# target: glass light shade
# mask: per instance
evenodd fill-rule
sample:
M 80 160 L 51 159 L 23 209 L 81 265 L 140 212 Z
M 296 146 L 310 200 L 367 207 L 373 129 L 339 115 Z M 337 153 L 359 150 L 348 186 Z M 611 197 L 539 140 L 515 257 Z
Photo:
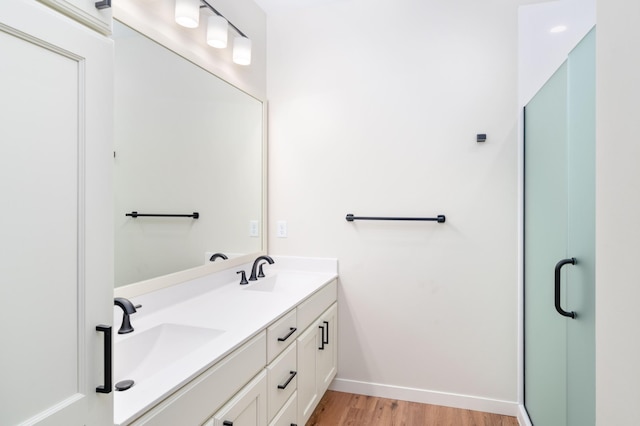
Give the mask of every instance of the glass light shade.
M 228 36 L 228 22 L 224 17 L 216 15 L 208 17 L 207 34 L 207 43 L 211 46 L 217 48 L 226 48 L 227 44 Z
M 199 23 L 200 5 L 200 0 L 176 0 L 175 5 L 175 21 L 180 25 L 189 28 L 194 28 L 198 27 Z
M 237 36 L 234 40 L 233 53 L 233 62 L 240 65 L 250 65 L 251 61 L 251 48 L 252 44 L 250 39 L 241 36 Z

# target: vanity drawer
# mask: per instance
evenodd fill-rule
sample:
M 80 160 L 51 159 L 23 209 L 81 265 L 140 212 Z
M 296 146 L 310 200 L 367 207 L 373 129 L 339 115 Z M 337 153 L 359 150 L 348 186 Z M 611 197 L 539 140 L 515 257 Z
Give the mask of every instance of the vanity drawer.
M 267 393 L 268 406 L 267 410 L 269 422 L 275 416 L 295 391 L 297 387 L 297 372 L 296 343 L 292 343 L 277 359 L 267 366 L 267 384 L 268 388 Z
M 268 426 L 289 426 L 297 424 L 297 391 L 293 393 L 282 409 L 271 422 Z
M 296 310 L 295 308 L 267 328 L 267 362 L 269 363 L 279 355 L 290 343 L 295 341 L 298 335 L 297 328 L 297 320 Z
M 297 307 L 297 322 L 299 330 L 303 331 L 330 306 L 337 300 L 337 280 L 334 280 L 315 293 Z
M 235 351 L 170 396 L 132 423 L 132 426 L 143 426 L 190 425 L 201 424 L 256 375 L 265 366 L 266 333 L 263 332 Z

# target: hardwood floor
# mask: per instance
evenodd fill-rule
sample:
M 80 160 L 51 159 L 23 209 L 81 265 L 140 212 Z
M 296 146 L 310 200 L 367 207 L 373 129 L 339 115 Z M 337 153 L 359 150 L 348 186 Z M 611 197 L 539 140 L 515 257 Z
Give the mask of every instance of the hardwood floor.
M 306 426 L 430 426 L 518 426 L 518 420 L 513 417 L 468 410 L 425 404 L 331 391 L 327 391 Z

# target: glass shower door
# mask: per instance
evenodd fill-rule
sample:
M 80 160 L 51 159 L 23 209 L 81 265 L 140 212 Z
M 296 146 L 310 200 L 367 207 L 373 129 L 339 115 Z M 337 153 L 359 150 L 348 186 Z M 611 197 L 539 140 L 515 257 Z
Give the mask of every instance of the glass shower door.
M 571 53 L 565 62 L 525 108 L 525 216 L 524 220 L 525 278 L 525 406 L 534 426 L 588 426 L 595 424 L 595 361 L 594 282 L 595 238 L 595 35 L 593 30 Z
M 567 257 L 567 214 L 568 208 L 567 189 L 567 113 L 566 109 L 567 87 L 567 66 L 565 62 L 525 108 L 525 236 L 524 240 L 525 270 L 524 317 L 525 335 L 525 407 L 534 426 L 566 426 L 566 378 L 567 338 L 566 319 L 556 313 L 554 306 L 554 268 L 558 261 Z

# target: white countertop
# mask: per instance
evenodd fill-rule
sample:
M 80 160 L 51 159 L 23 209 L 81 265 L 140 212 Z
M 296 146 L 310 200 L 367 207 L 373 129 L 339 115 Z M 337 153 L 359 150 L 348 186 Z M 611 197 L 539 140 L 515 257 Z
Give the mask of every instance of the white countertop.
M 224 271 L 131 299 L 132 303 L 143 305 L 130 318 L 135 331 L 124 335 L 114 334 L 114 384 L 123 379 L 136 380 L 135 385 L 126 391 L 114 392 L 114 423 L 119 426 L 128 424 L 195 377 L 219 361 L 326 284 L 337 277 L 337 259 L 317 259 L 274 256 L 275 264 L 264 267 L 266 277 L 246 285 L 239 285 L 240 277 L 235 272 L 243 268 L 250 275 L 251 264 Z M 190 352 L 178 360 L 171 361 L 156 374 L 138 380 L 134 377 L 118 377 L 118 345 L 161 324 L 173 324 L 223 331 L 218 337 Z M 114 331 L 121 327 L 122 309 L 114 308 Z M 254 291 L 258 288 L 269 289 L 273 287 L 273 291 Z

